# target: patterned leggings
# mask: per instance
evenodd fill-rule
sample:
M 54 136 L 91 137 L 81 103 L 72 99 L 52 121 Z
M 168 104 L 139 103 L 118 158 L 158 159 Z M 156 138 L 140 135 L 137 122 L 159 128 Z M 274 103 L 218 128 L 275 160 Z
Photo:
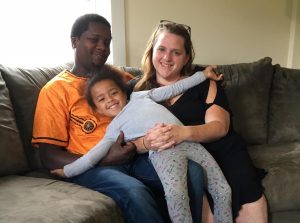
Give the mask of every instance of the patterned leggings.
M 163 185 L 169 213 L 172 222 L 177 223 L 191 223 L 193 222 L 189 204 L 189 199 L 187 189 L 187 167 L 188 159 L 197 162 L 203 167 L 207 177 L 208 187 L 208 191 L 212 196 L 214 204 L 214 219 L 216 223 L 232 223 L 231 194 L 231 189 L 226 180 L 220 168 L 214 159 L 206 149 L 200 143 L 184 142 L 177 145 L 173 148 L 165 150 L 161 152 L 150 151 L 149 157 Z

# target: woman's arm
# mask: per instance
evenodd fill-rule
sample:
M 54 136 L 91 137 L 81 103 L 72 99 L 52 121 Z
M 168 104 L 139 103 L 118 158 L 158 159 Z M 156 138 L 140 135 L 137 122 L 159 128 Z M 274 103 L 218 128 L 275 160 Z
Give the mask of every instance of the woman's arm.
M 161 150 L 165 149 L 169 147 L 170 142 L 177 144 L 183 141 L 211 142 L 219 139 L 226 135 L 229 129 L 230 121 L 230 116 L 228 112 L 224 109 L 218 105 L 214 104 L 206 111 L 205 116 L 205 124 L 192 126 L 186 126 L 170 125 L 162 124 L 155 127 L 148 132 L 145 137 L 147 143 L 151 148 L 156 147 Z M 206 103 L 212 103 L 216 97 L 217 91 L 217 86 L 214 81 L 210 81 L 209 91 L 207 96 Z
M 228 132 L 230 124 L 230 116 L 228 112 L 223 108 L 218 105 L 214 104 L 206 110 L 205 117 L 205 124 L 201 125 L 191 126 L 183 126 L 183 132 L 184 137 L 182 140 L 196 141 L 203 142 L 211 142 L 219 139 L 225 136 Z M 208 94 L 206 101 L 207 104 L 213 103 L 217 94 L 217 87 L 216 82 L 210 80 L 210 84 Z M 176 133 L 174 130 L 174 134 Z
M 215 141 L 223 137 L 227 134 L 229 127 L 229 116 L 228 112 L 224 110 L 224 109 L 217 105 L 213 105 L 206 111 L 205 120 L 205 124 L 201 125 L 191 126 L 172 126 L 170 131 L 172 136 L 170 140 L 174 140 L 176 144 L 187 140 L 187 141 L 210 142 Z
M 160 149 L 155 147 L 151 148 L 150 143 L 146 140 L 145 136 L 138 138 L 133 141 L 130 141 L 135 144 L 136 148 L 136 152 L 139 154 L 141 154 L 149 152 L 150 148 L 152 150 L 158 150 Z M 164 146 L 169 147 L 173 145 L 168 143 Z

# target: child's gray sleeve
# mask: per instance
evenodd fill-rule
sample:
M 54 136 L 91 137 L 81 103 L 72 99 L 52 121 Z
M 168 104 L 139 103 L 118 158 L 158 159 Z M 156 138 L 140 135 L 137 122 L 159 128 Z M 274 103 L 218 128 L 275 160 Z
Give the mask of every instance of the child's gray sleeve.
M 149 91 L 149 95 L 151 99 L 157 102 L 163 101 L 169 99 L 182 93 L 190 88 L 191 88 L 201 83 L 206 80 L 204 73 L 199 71 L 200 72 L 197 72 L 191 76 L 183 79 L 173 84 L 162 87 L 156 88 Z
M 87 153 L 68 165 L 64 166 L 64 174 L 65 174 L 67 178 L 73 177 L 83 173 L 88 170 L 94 167 L 107 153 L 114 141 L 102 139 L 100 142 Z

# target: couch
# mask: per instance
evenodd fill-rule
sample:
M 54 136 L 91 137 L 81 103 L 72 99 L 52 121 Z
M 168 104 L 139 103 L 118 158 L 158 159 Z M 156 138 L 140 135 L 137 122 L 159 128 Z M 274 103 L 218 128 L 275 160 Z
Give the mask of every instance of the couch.
M 0 157 L 0 222 L 6 223 L 33 222 L 110 222 L 115 223 L 124 222 L 120 211 L 112 199 L 104 195 L 85 188 L 49 177 L 48 173 L 42 168 L 37 149 L 33 149 L 30 143 L 34 111 L 39 91 L 44 84 L 64 69 L 69 69 L 73 65 L 69 63 L 51 68 L 22 68 L 0 65 Z M 256 165 L 265 169 L 268 173 L 263 182 L 269 206 L 270 223 L 300 223 L 300 70 L 284 68 L 277 64 L 273 65 L 271 57 L 266 57 L 253 62 L 219 65 L 218 70 L 224 74 L 224 86 L 232 110 L 234 127 L 245 140 L 249 146 L 249 151 Z M 121 67 L 120 68 L 135 75 L 142 74 L 138 68 L 130 67 Z

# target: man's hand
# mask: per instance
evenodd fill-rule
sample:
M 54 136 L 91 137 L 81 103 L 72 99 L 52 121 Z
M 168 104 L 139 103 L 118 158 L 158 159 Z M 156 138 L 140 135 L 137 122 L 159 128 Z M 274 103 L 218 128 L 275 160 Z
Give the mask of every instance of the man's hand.
M 99 165 L 101 166 L 116 165 L 120 165 L 128 163 L 132 160 L 136 153 L 136 147 L 134 143 L 129 142 L 125 143 L 124 140 L 124 133 L 121 131 L 116 141 L 111 147 L 106 156 L 100 161 Z

